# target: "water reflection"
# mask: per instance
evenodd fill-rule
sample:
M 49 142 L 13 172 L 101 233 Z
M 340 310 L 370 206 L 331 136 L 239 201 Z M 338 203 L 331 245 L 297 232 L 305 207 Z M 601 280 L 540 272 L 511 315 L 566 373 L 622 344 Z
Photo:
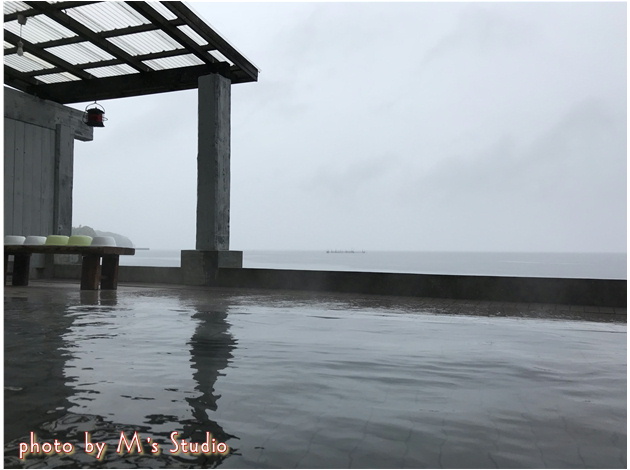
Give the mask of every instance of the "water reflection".
M 65 362 L 68 358 L 62 336 L 72 327 L 73 319 L 64 314 L 64 307 L 45 292 L 35 291 L 27 298 L 8 291 L 5 298 L 4 319 L 4 384 L 5 388 L 4 427 L 5 440 L 9 441 L 28 434 L 29 431 L 35 430 L 42 421 L 60 418 L 69 405 L 68 397 L 72 396 L 72 388 L 66 384 L 63 373 Z
M 120 295 L 114 291 L 71 292 L 47 294 L 41 300 L 33 289 L 24 297 L 5 297 L 5 467 L 31 466 L 36 458 L 44 466 L 159 466 L 217 465 L 223 456 L 172 455 L 171 432 L 178 431 L 180 440 L 204 442 L 208 431 L 219 443 L 231 438 L 210 416 L 217 407 L 218 396 L 214 393 L 215 382 L 228 365 L 235 345 L 227 318 L 227 305 L 214 304 L 212 309 L 201 308 L 176 295 Z M 56 440 L 75 443 L 77 450 L 73 455 L 30 456 L 24 461 L 17 460 L 19 442 L 29 442 L 29 431 L 34 431 L 40 442 Z M 144 455 L 116 454 L 122 430 L 130 441 L 136 431 L 143 442 Z M 103 461 L 99 462 L 84 451 L 85 432 L 89 432 L 91 441 L 108 444 Z M 161 453 L 153 456 L 151 443 L 158 443 Z
M 85 307 L 90 306 L 96 306 L 100 307 L 115 306 L 118 304 L 118 290 L 80 290 L 79 295 L 80 305 Z
M 228 331 L 230 326 L 227 320 L 227 310 L 202 311 L 195 312 L 192 318 L 197 321 L 196 329 L 189 343 L 191 356 L 191 363 L 197 396 L 185 398 L 191 409 L 194 419 L 185 423 L 183 436 L 194 441 L 205 441 L 208 430 L 218 441 L 224 441 L 233 436 L 228 435 L 215 423 L 209 419 L 209 411 L 217 411 L 217 400 L 221 397 L 215 393 L 214 385 L 220 375 L 225 375 L 219 372 L 227 367 L 232 356 L 231 352 L 234 348 L 235 342 L 232 336 Z

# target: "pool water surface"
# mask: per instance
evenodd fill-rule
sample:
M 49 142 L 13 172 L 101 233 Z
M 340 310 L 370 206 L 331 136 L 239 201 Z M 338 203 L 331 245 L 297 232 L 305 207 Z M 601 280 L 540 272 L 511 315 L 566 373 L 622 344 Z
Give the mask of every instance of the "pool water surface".
M 356 295 L 243 290 L 123 286 L 117 291 L 81 292 L 74 285 L 35 283 L 31 287 L 5 289 L 5 467 L 185 467 L 260 468 L 268 467 L 455 468 L 554 467 L 561 468 L 626 467 L 626 316 L 565 306 L 472 302 Z M 228 454 L 172 454 L 174 431 L 178 438 L 202 444 L 208 436 L 229 447 Z M 20 444 L 30 443 L 31 431 L 39 442 L 72 443 L 76 452 L 19 455 Z M 142 440 L 144 453 L 116 452 L 122 434 Z M 93 443 L 106 444 L 101 461 L 85 451 L 86 432 Z

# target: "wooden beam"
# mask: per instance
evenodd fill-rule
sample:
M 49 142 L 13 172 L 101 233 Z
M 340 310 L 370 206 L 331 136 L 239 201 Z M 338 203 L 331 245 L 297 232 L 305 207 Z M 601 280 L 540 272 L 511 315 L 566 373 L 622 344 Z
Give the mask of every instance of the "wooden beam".
M 157 71 L 149 73 L 137 73 L 119 76 L 100 78 L 96 80 L 87 80 L 58 83 L 27 87 L 23 91 L 36 96 L 64 104 L 144 95 L 197 88 L 198 84 L 197 80 L 199 76 L 218 73 L 231 79 L 231 72 L 227 62 L 215 64 Z
M 159 27 L 153 24 L 143 24 L 101 32 L 96 34 L 102 39 L 146 32 L 159 30 Z M 37 46 L 42 49 L 46 49 L 55 47 L 75 44 L 83 42 L 86 42 L 86 39 L 80 36 L 73 36 L 37 43 Z M 168 22 L 174 26 L 180 26 L 186 24 L 180 19 L 175 19 Z M 7 55 L 16 52 L 12 47 L 8 49 L 5 49 L 4 54 Z M 118 60 L 122 62 L 119 58 Z
M 137 56 L 140 60 L 144 61 L 179 56 L 189 54 L 189 51 L 185 49 L 174 49 L 176 50 L 165 51 L 146 54 Z M 105 67 L 125 64 L 125 62 L 119 59 L 111 59 L 109 60 L 80 64 L 76 66 L 82 70 L 101 67 Z M 21 73 L 25 77 L 36 77 L 49 74 L 65 72 L 67 70 L 57 67 L 47 69 L 37 70 Z M 5 53 L 8 54 L 11 49 L 5 49 Z M 209 48 L 212 46 L 203 46 Z
M 257 81 L 258 73 L 258 69 L 251 63 L 237 50 L 228 42 L 210 27 L 182 2 L 176 1 L 165 1 L 160 2 L 173 13 L 184 20 L 194 31 L 216 48 L 219 52 L 245 72 L 250 77 L 250 81 Z
M 122 28 L 118 28 L 113 30 L 105 31 L 98 34 L 104 38 L 116 37 L 150 31 L 159 30 L 159 27 L 154 24 L 142 24 L 140 25 L 133 26 Z M 175 27 L 177 26 L 181 26 L 185 24 L 180 18 L 172 20 L 168 20 L 167 23 Z
M 5 84 L 23 91 L 28 87 L 35 87 L 44 83 L 26 74 L 6 65 L 4 65 L 4 80 Z
M 135 248 L 112 246 L 84 246 L 62 245 L 4 245 L 5 254 L 13 255 L 18 254 L 69 254 L 92 255 L 102 256 L 111 255 L 135 255 Z
M 87 72 L 78 67 L 35 45 L 23 39 L 21 39 L 24 51 L 28 52 L 37 57 L 51 64 L 61 68 L 66 72 L 70 73 L 81 79 L 94 79 L 95 77 Z M 17 44 L 20 39 L 17 35 L 5 30 L 4 35 L 5 40 L 13 44 Z
M 34 1 L 24 2 L 49 17 L 68 29 L 79 35 L 110 54 L 122 60 L 132 67 L 141 72 L 148 72 L 153 70 L 140 61 L 109 41 L 102 39 L 99 35 L 64 13 L 56 9 L 46 2 Z
M 171 25 L 164 17 L 157 13 L 157 11 L 151 7 L 147 6 L 145 2 L 127 2 L 127 5 L 132 8 L 154 24 L 159 25 L 162 31 L 187 49 L 204 62 L 208 64 L 218 62 L 218 60 L 212 56 L 185 33 L 176 27 Z
M 51 5 L 52 7 L 58 10 L 63 10 L 76 7 L 81 6 L 97 3 L 102 0 L 95 0 L 93 1 L 73 1 L 57 2 Z M 4 15 L 4 23 L 11 21 L 17 20 L 18 14 L 20 14 L 26 17 L 30 17 L 35 16 L 41 14 L 38 10 L 32 8 L 27 10 L 16 12 Z
M 125 26 L 108 31 L 94 32 L 65 13 L 64 9 L 70 9 L 96 2 L 82 2 L 72 1 L 56 2 L 26 1 L 28 8 L 18 13 L 31 17 L 43 14 L 76 34 L 76 36 L 51 40 L 40 43 L 31 43 L 22 39 L 25 51 L 50 64 L 50 68 L 23 73 L 5 65 L 5 84 L 35 96 L 61 103 L 70 103 L 117 98 L 196 88 L 198 76 L 218 73 L 230 79 L 232 84 L 257 81 L 258 69 L 190 9 L 180 2 L 160 2 L 177 18 L 168 20 L 158 11 L 143 2 L 125 2 L 130 8 L 144 16 L 152 23 L 132 26 Z M 137 55 L 128 53 L 107 39 L 146 31 L 162 31 L 182 46 L 176 49 Z M 63 59 L 48 51 L 53 47 L 82 43 L 88 42 L 111 54 L 113 58 L 93 62 L 77 64 Z M 177 69 L 155 70 L 147 65 L 145 61 L 192 54 L 204 61 L 205 65 L 182 67 Z M 96 78 L 88 69 L 111 66 L 128 65 L 139 73 L 122 74 L 112 77 Z M 65 73 L 75 75 L 79 80 L 47 84 L 42 81 L 47 75 Z M 201 45 L 178 27 L 186 25 L 208 43 Z M 20 38 L 5 29 L 5 40 L 15 45 Z M 222 62 L 210 53 L 216 49 L 234 65 Z M 17 19 L 18 12 L 5 15 L 5 22 Z M 16 46 L 5 49 L 5 55 L 17 53 Z

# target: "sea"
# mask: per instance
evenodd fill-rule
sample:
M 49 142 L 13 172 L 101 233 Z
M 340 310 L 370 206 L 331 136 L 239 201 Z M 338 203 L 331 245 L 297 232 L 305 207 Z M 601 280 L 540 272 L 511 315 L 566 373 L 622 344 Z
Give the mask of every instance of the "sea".
M 243 252 L 243 267 L 248 268 L 286 269 L 328 271 L 378 272 L 466 275 L 601 279 L 627 279 L 627 253 L 513 252 L 447 252 L 323 250 L 315 251 L 248 250 Z M 159 250 L 149 249 L 137 250 L 135 256 L 122 256 L 120 265 L 176 267 L 180 266 L 180 250 Z

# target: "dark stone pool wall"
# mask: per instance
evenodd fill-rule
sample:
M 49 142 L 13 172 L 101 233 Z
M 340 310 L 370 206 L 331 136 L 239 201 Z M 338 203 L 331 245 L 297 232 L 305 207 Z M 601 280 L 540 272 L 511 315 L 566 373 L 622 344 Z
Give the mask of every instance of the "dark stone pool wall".
M 427 297 L 495 301 L 589 305 L 605 307 L 627 307 L 627 280 L 541 278 L 519 277 L 444 275 L 355 272 L 290 270 L 241 268 L 219 268 L 211 275 L 192 283 L 182 268 L 120 266 L 119 281 L 164 284 L 212 285 L 222 287 L 280 289 L 356 293 L 401 296 Z M 81 266 L 55 265 L 54 278 L 79 279 Z
M 403 296 L 429 297 L 474 300 L 593 305 L 611 307 L 624 307 L 627 303 L 626 290 L 627 282 L 623 280 L 576 279 L 442 275 L 352 272 L 278 270 L 274 269 L 220 268 L 217 280 L 218 285 L 224 287 L 240 287 L 342 292 Z

